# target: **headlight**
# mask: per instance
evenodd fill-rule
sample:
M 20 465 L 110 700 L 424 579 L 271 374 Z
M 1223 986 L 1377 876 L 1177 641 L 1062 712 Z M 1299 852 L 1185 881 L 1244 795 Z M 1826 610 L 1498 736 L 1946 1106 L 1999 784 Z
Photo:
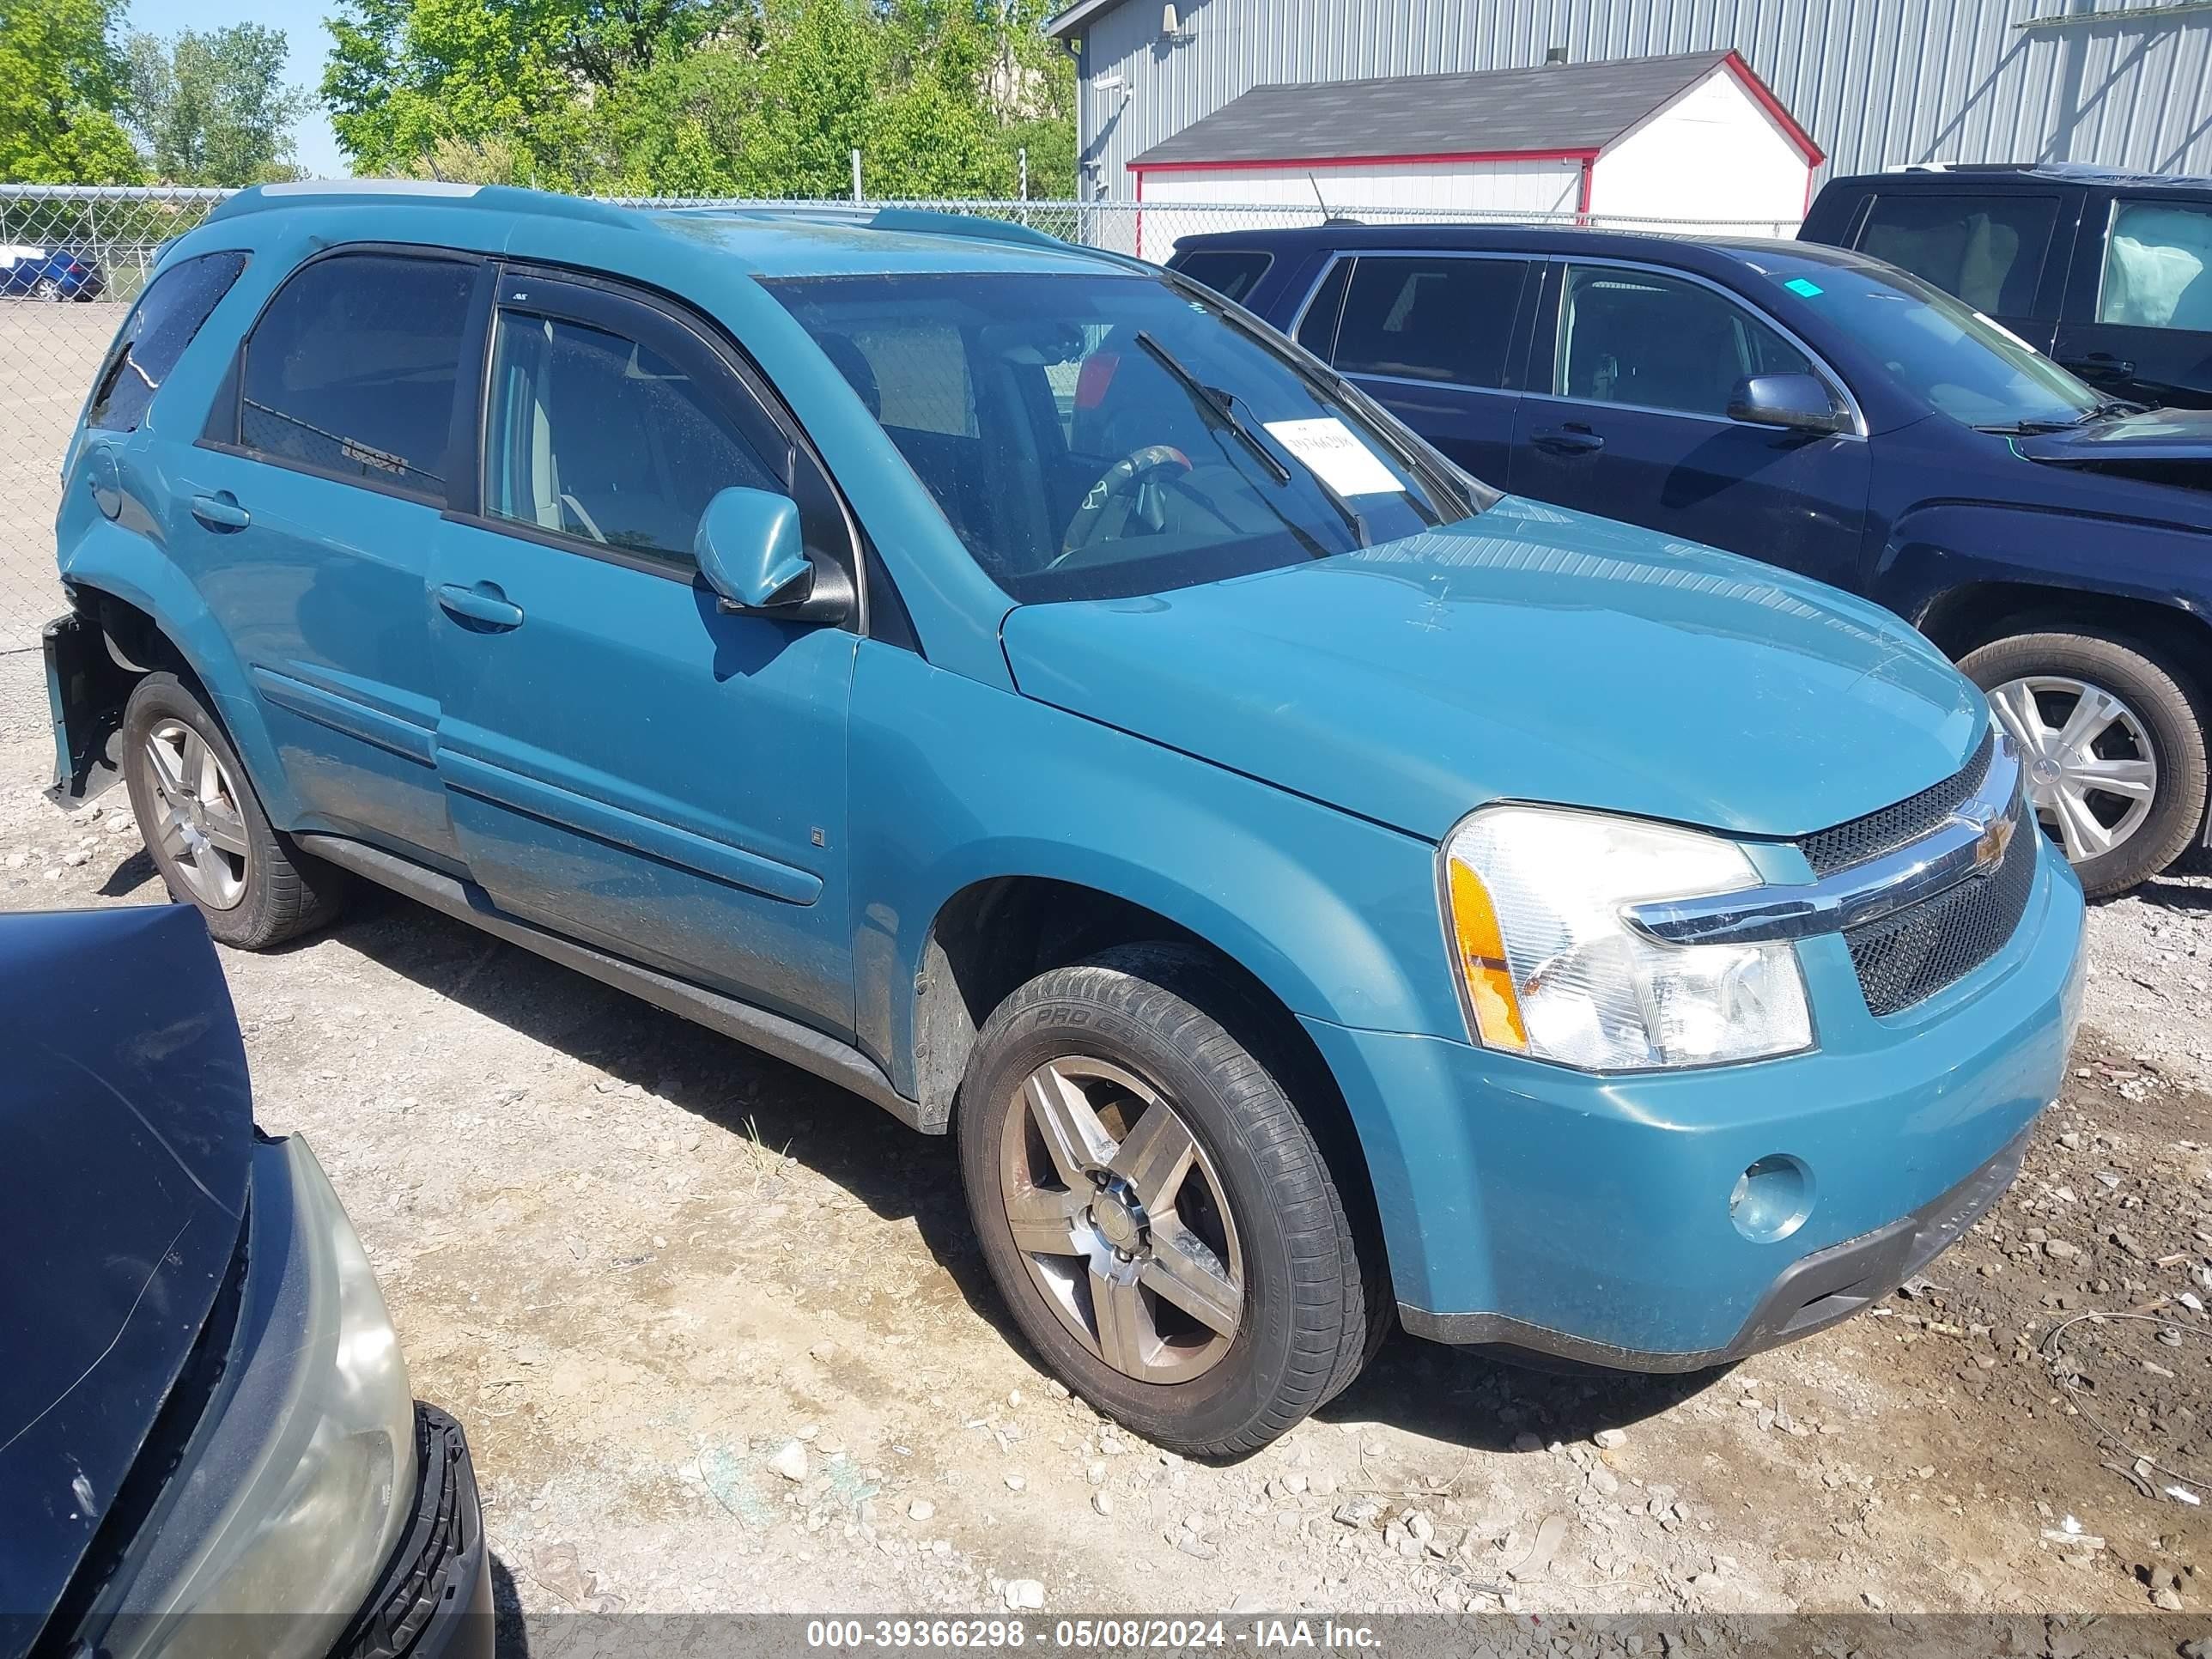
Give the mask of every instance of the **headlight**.
M 1785 1054 L 1811 1046 L 1810 1019 L 1796 954 L 1789 944 L 1683 946 L 1662 944 L 1630 927 L 1622 911 L 1640 902 L 1724 893 L 1757 885 L 1760 878 L 1741 848 L 1719 836 L 1584 811 L 1510 805 L 1482 810 L 1461 823 L 1443 848 L 1442 899 L 1472 1034 L 1486 1046 L 1592 1071 L 1687 1066 Z
M 417 1480 L 414 1403 L 400 1349 L 371 1267 L 336 1194 L 301 1138 L 283 1142 L 291 1207 L 288 1228 L 264 1211 L 254 1215 L 254 1248 L 281 1253 L 283 1263 L 257 1260 L 249 1272 L 274 1284 L 261 1339 L 223 1415 L 240 1438 L 210 1460 L 245 1465 L 194 1471 L 191 1478 L 235 1482 L 222 1512 L 164 1588 L 157 1617 L 128 1622 L 167 1658 L 253 1650 L 263 1656 L 319 1656 L 327 1651 L 372 1588 L 412 1510 Z M 206 1618 L 210 1613 L 251 1615 L 250 1619 Z

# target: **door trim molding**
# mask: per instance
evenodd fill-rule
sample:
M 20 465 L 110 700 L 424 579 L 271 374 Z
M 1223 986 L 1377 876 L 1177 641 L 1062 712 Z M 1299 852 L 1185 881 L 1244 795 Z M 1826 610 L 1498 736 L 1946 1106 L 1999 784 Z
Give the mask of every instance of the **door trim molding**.
M 484 890 L 357 841 L 321 834 L 296 835 L 301 849 L 449 916 L 730 1037 L 853 1092 L 884 1109 L 908 1126 L 933 1134 L 949 1131 L 949 1113 L 932 1113 L 900 1093 L 880 1066 L 854 1046 L 780 1015 L 610 954 L 521 921 L 497 909 Z
M 449 787 L 486 801 L 781 902 L 802 906 L 813 904 L 823 889 L 822 877 L 724 842 L 596 799 L 459 750 L 441 741 L 437 749 L 437 768 Z

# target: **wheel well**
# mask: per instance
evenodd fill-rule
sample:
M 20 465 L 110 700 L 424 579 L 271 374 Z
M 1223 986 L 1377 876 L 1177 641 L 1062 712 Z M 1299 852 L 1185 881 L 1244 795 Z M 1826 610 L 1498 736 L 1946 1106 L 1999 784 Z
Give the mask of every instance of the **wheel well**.
M 1996 639 L 2018 633 L 2048 630 L 2115 635 L 2156 647 L 2168 669 L 2180 676 L 2200 699 L 2209 688 L 2203 663 L 2212 648 L 2212 630 L 2201 617 L 2153 601 L 2037 584 L 1995 582 L 1972 584 L 1939 594 L 1917 619 L 1921 631 L 1954 660 Z
M 945 1128 L 979 1029 L 1006 996 L 1041 972 L 1080 961 L 1115 945 L 1144 942 L 1182 944 L 1210 958 L 1222 975 L 1224 1006 L 1209 1010 L 1218 1018 L 1254 1026 L 1235 1035 L 1288 1074 L 1280 1078 L 1328 1160 L 1352 1219 L 1375 1238 L 1376 1206 L 1371 1177 L 1357 1131 L 1325 1060 L 1294 1014 L 1265 983 L 1227 953 L 1166 916 L 1104 891 L 1044 878 L 1005 877 L 978 882 L 956 894 L 939 912 L 924 949 L 915 1020 L 916 1079 L 923 1127 Z
M 73 591 L 76 608 L 93 619 L 100 630 L 108 655 L 117 666 L 135 678 L 151 672 L 167 671 L 197 688 L 199 681 L 179 649 L 150 614 L 130 603 L 94 587 L 78 586 Z

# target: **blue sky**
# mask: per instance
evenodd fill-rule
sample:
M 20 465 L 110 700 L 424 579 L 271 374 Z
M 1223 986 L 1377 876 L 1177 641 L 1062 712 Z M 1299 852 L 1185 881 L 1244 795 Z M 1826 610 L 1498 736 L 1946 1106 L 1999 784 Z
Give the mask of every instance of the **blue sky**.
M 327 4 L 302 4 L 284 0 L 131 0 L 126 27 L 168 37 L 185 29 L 210 30 L 245 21 L 284 29 L 289 54 L 286 79 L 312 93 L 319 86 L 329 37 L 321 22 Z M 295 127 L 295 161 L 313 174 L 342 175 L 349 172 L 327 119 L 318 103 Z

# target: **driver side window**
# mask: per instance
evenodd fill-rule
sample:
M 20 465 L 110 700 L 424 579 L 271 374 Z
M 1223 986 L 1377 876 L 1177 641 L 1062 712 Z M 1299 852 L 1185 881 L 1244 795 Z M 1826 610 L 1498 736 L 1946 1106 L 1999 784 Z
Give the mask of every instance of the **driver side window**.
M 1574 399 L 1724 418 L 1737 380 L 1749 375 L 1816 373 L 1806 357 L 1773 330 L 1711 288 L 1641 270 L 1600 266 L 1571 266 L 1561 311 L 1553 394 Z
M 709 500 L 724 487 L 742 486 L 788 494 L 786 483 L 695 377 L 641 341 L 571 319 L 503 309 L 499 317 L 488 396 L 484 511 L 486 515 L 688 571 L 697 521 Z

